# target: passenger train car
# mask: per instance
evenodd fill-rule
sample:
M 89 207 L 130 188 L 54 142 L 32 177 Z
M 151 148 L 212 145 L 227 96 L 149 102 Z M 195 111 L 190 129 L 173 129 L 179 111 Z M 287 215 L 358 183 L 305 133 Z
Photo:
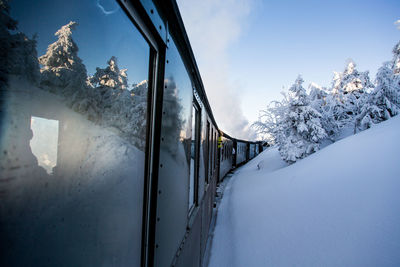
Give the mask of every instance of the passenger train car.
M 262 149 L 261 144 L 232 138 L 221 131 L 214 118 L 176 2 L 172 0 L 112 1 L 46 0 L 40 1 L 16 0 L 8 2 L 3 0 L 0 4 L 1 13 L 0 116 L 1 120 L 0 139 L 0 239 L 0 266 L 203 266 L 217 183 L 232 169 L 255 157 Z

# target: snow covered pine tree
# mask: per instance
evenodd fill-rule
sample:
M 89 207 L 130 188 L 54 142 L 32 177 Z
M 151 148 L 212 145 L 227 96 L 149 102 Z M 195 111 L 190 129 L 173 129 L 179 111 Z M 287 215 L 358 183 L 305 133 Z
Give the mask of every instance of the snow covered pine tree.
M 334 141 L 336 136 L 339 132 L 339 125 L 335 113 L 338 110 L 337 107 L 338 104 L 335 97 L 334 98 L 327 89 L 318 85 L 312 82 L 309 87 L 310 91 L 309 97 L 311 102 L 310 105 L 321 114 L 321 124 L 328 136 L 331 141 Z
M 365 105 L 363 105 L 361 113 L 357 118 L 354 131 L 370 128 L 372 125 L 388 119 L 396 115 L 400 112 L 400 42 L 395 45 L 393 52 L 394 56 L 392 61 L 383 63 L 383 66 L 378 71 L 376 78 L 376 87 L 369 97 Z
M 319 142 L 323 139 L 327 137 L 327 135 L 321 124 L 321 114 L 312 107 L 311 106 L 308 96 L 302 85 L 303 81 L 300 75 L 296 80 L 294 85 L 289 90 L 289 98 L 288 109 L 280 122 L 278 122 L 280 129 L 280 133 L 277 137 L 277 141 L 281 157 L 286 161 L 290 163 L 296 162 L 299 159 L 303 158 L 319 149 Z
M 369 71 L 359 72 L 356 68 L 356 64 L 350 59 L 343 73 L 334 72 L 334 78 L 332 92 L 333 95 L 336 100 L 336 105 L 334 114 L 340 128 L 352 125 L 353 127 L 355 118 L 361 112 L 361 108 L 367 100 L 367 92 L 374 87 L 369 78 Z

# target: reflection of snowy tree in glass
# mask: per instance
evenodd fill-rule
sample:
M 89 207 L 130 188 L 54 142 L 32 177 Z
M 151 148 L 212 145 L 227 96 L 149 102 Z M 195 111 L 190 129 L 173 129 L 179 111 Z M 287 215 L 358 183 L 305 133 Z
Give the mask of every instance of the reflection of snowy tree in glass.
M 19 75 L 34 83 L 38 82 L 39 74 L 39 68 L 36 49 L 36 44 L 35 35 L 32 40 L 22 33 L 11 33 L 9 32 L 17 30 L 17 22 L 9 16 L 9 6 L 7 1 L 0 1 L 0 61 L 1 59 L 0 68 L 0 87 L 7 82 L 7 76 L 10 74 Z
M 131 91 L 128 90 L 128 84 L 127 69 L 119 69 L 116 56 L 111 57 L 106 68 L 97 68 L 95 73 L 92 77 L 87 77 L 85 67 L 78 55 L 78 47 L 71 37 L 73 28 L 74 29 L 78 23 L 70 22 L 55 33 L 59 40 L 49 46 L 46 54 L 40 57 L 39 62 L 44 66 L 41 70 L 42 77 L 41 82 L 41 86 L 51 92 L 67 97 L 66 102 L 76 111 L 85 115 L 90 120 L 104 126 L 111 126 L 120 130 L 120 135 L 139 148 L 144 149 L 146 137 L 147 97 L 147 81 L 144 81 L 139 84 Z M 134 92 L 138 90 L 140 89 L 141 93 L 136 95 Z
M 112 56 L 108 62 L 108 66 L 104 69 L 96 68 L 96 73 L 92 77 L 88 78 L 89 84 L 95 87 L 99 87 L 117 89 L 128 89 L 127 69 L 119 70 L 117 63 L 117 57 Z
M 100 68 L 96 68 L 96 72 L 93 76 L 88 78 L 89 90 L 93 91 L 93 95 L 95 99 L 96 106 L 96 110 L 99 110 L 98 119 L 102 124 L 115 127 L 119 129 L 125 137 L 138 147 L 144 149 L 146 137 L 147 101 L 147 96 L 148 88 L 147 81 L 143 81 L 135 86 L 130 92 L 128 89 L 128 84 L 127 69 L 120 70 L 117 63 L 117 58 L 113 56 L 108 62 L 108 66 L 104 69 Z
M 178 97 L 178 89 L 173 76 L 163 82 L 165 86 L 163 100 L 163 122 L 162 120 L 163 134 L 164 142 L 163 143 L 170 152 L 175 155 L 177 151 L 179 142 L 183 142 L 185 144 L 185 148 L 190 148 L 190 138 L 188 139 L 189 143 L 187 145 L 187 140 L 181 140 L 181 131 L 185 122 L 181 117 L 182 106 Z
M 59 37 L 57 41 L 49 45 L 46 54 L 40 57 L 39 58 L 39 63 L 43 66 L 41 70 L 42 77 L 41 80 L 41 85 L 50 89 L 50 91 L 57 89 L 60 90 L 63 95 L 70 97 L 78 90 L 84 87 L 87 75 L 85 66 L 82 62 L 78 55 L 78 47 L 71 37 L 73 29 L 77 26 L 77 22 L 71 22 L 63 26 L 54 34 Z

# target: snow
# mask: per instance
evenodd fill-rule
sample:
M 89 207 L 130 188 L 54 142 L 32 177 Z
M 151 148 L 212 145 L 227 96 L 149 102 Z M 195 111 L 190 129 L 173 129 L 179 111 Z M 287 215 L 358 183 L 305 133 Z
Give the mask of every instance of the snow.
M 400 266 L 400 196 L 398 192 L 400 185 L 400 166 L 398 162 L 400 154 L 400 115 L 360 133 L 343 139 L 287 167 L 280 158 L 276 148 L 268 149 L 237 171 L 226 187 L 218 214 L 209 266 L 396 266 Z

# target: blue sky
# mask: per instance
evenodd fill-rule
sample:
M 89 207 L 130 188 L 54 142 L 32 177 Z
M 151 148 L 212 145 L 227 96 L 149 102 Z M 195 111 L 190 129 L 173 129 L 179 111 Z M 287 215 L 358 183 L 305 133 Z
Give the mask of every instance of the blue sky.
M 330 86 L 334 71 L 343 71 L 347 59 L 353 59 L 360 71 L 369 70 L 372 78 L 383 62 L 392 59 L 391 49 L 400 39 L 400 32 L 393 23 L 400 18 L 400 1 L 390 0 L 362 1 L 358 0 L 338 1 L 256 1 L 237 0 L 213 1 L 178 0 L 182 15 L 208 94 L 214 95 L 213 91 L 224 89 L 235 96 L 244 117 L 250 123 L 257 119 L 258 111 L 264 108 L 271 100 L 279 100 L 283 86 L 288 87 L 293 83 L 298 74 L 302 74 L 306 88 L 310 82 L 315 82 L 323 86 Z M 226 85 L 214 84 L 213 72 L 209 72 L 216 64 L 220 72 L 224 72 Z M 209 42 L 221 42 L 221 37 L 226 39 L 221 49 L 209 57 L 210 48 L 205 45 L 207 37 Z M 214 110 L 219 110 L 216 106 L 223 105 L 228 100 L 220 97 L 220 101 L 210 101 Z M 229 125 L 222 125 L 232 131 L 240 131 Z M 226 121 L 230 119 L 218 113 L 216 118 L 221 117 Z M 251 132 L 238 133 L 252 137 Z

